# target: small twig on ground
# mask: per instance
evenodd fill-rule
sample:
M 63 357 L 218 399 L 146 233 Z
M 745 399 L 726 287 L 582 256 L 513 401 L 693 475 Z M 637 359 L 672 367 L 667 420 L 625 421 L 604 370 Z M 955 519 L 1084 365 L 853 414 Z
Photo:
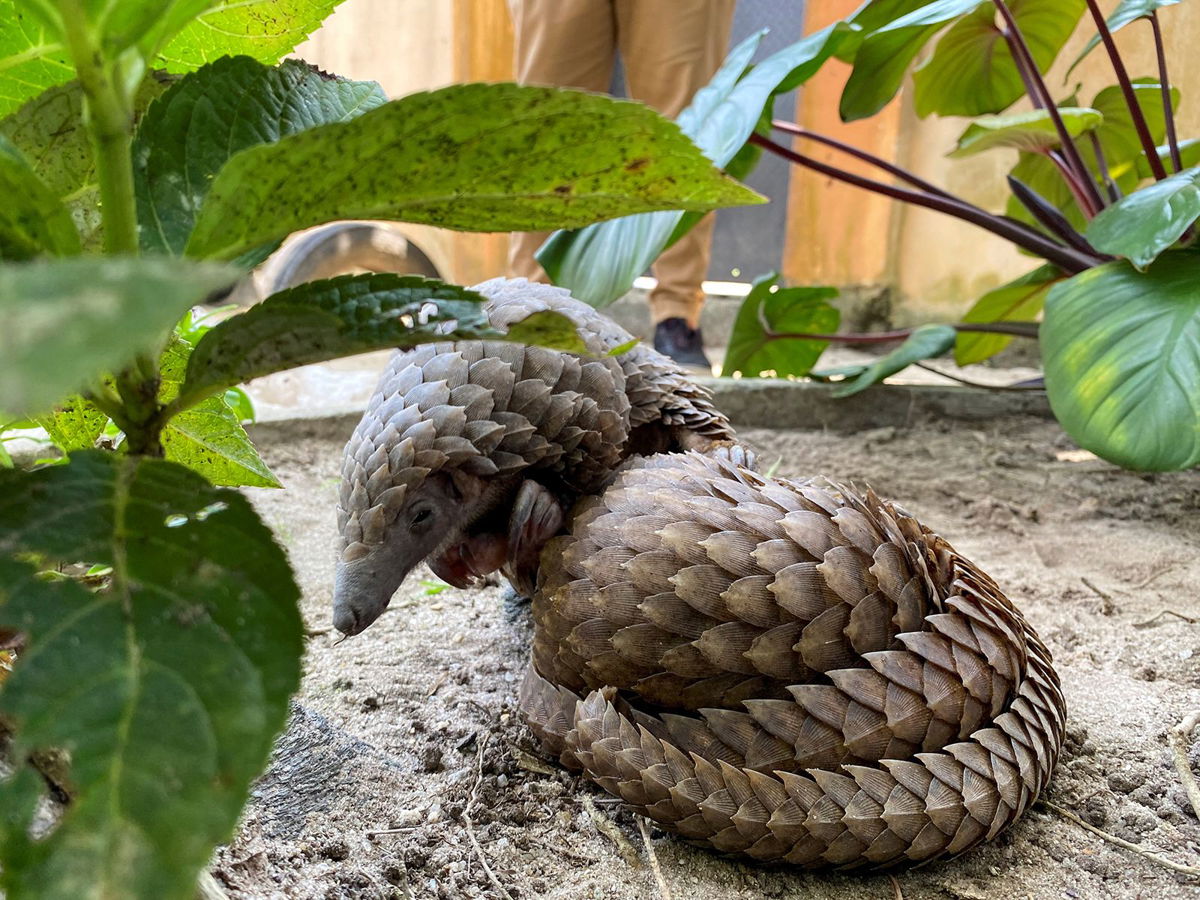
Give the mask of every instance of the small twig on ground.
M 1200 619 L 1193 618 L 1171 609 L 1164 609 L 1150 619 L 1143 622 L 1133 624 L 1134 628 L 1142 629 L 1154 626 L 1159 620 L 1166 616 L 1173 616 L 1189 624 L 1196 624 L 1200 623 Z
M 890 881 L 894 892 L 894 900 L 904 900 L 904 896 L 898 880 L 894 875 L 887 875 Z
M 332 629 L 328 627 L 320 628 L 314 628 L 306 627 L 304 630 L 304 637 L 319 637 L 330 633 Z
M 470 813 L 472 808 L 476 801 L 478 792 L 482 779 L 482 772 L 484 755 L 490 735 L 485 733 L 479 742 L 477 753 L 477 769 L 476 778 L 463 811 L 462 815 L 469 839 L 480 861 L 482 868 L 495 888 L 508 900 L 513 900 L 512 896 L 500 881 L 490 866 L 475 834 L 473 822 Z
M 197 885 L 197 895 L 198 900 L 230 900 L 229 896 L 226 892 L 216 880 L 209 871 L 203 871 L 200 876 Z
M 1179 567 L 1179 563 L 1172 563 L 1156 570 L 1137 583 L 1131 586 L 1130 590 L 1137 590 L 1147 586 L 1163 575 Z
M 1111 594 L 1099 588 L 1086 577 L 1081 577 L 1081 582 L 1090 590 L 1103 600 L 1105 604 L 1103 609 L 1106 614 L 1110 614 L 1116 606 L 1115 600 Z
M 548 776 L 556 776 L 560 771 L 547 764 L 515 745 L 510 745 L 511 755 L 518 767 L 526 771 Z
M 1189 753 L 1192 732 L 1200 725 L 1200 710 L 1196 710 L 1184 718 L 1182 722 L 1168 732 L 1168 737 L 1174 753 L 1176 766 L 1185 791 L 1189 799 L 1197 818 L 1200 819 L 1200 788 L 1190 766 Z
M 612 841 L 623 860 L 632 868 L 640 868 L 642 864 L 637 853 L 621 831 L 611 820 L 601 814 L 590 797 L 584 796 L 583 805 L 591 820 L 599 832 Z
M 428 697 L 433 697 L 448 679 L 448 672 L 444 671 L 442 673 L 428 693 Z
M 364 833 L 368 841 L 375 841 L 378 836 L 404 833 L 415 830 L 420 829 L 423 825 L 413 825 L 409 826 L 403 826 L 394 828 L 371 830 Z
M 1149 852 L 1137 845 L 1108 833 L 1090 824 L 1072 812 L 1045 799 L 1039 799 L 1037 803 L 1060 816 L 1080 826 L 1086 830 L 1117 846 L 1135 853 L 1145 859 L 1161 866 L 1192 877 L 1200 877 L 1200 867 L 1183 865 L 1163 858 Z
M 663 874 L 646 825 L 646 819 L 642 816 L 636 816 L 639 830 L 646 849 L 652 872 L 662 900 L 672 900 L 672 895 Z

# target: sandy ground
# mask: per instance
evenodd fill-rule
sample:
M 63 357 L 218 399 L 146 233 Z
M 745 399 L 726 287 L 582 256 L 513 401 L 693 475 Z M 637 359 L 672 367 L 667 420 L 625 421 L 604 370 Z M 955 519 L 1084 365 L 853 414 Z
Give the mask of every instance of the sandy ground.
M 249 492 L 292 556 L 304 593 L 304 614 L 313 631 L 295 717 L 232 845 L 219 852 L 214 870 L 219 883 L 236 898 L 659 898 L 637 823 L 597 789 L 541 761 L 514 708 L 531 632 L 528 608 L 505 599 L 500 587 L 432 593 L 416 576 L 404 585 L 387 614 L 363 635 L 336 645 L 330 627 L 334 503 L 344 423 L 312 422 L 261 426 L 255 436 L 287 490 Z M 1172 768 L 1165 732 L 1200 702 L 1200 626 L 1171 613 L 1200 619 L 1200 472 L 1155 476 L 1124 473 L 1100 461 L 1057 459 L 1073 446 L 1051 422 L 1005 419 L 982 431 L 944 422 L 855 434 L 753 431 L 743 435 L 781 475 L 827 474 L 892 495 L 990 572 L 1026 612 L 1054 654 L 1069 704 L 1068 742 L 1049 795 L 1096 825 L 1187 865 L 1200 865 L 1200 830 Z M 1038 808 L 996 841 L 953 861 L 897 875 L 904 898 L 1156 898 L 1200 897 L 1200 882 L 1170 873 Z M 733 863 L 651 829 L 652 845 L 675 900 L 751 898 L 891 899 L 900 895 L 886 876 L 814 875 Z M 615 824 L 625 851 L 597 828 L 596 821 Z M 1193 767 L 1200 767 L 1199 741 L 1191 751 Z

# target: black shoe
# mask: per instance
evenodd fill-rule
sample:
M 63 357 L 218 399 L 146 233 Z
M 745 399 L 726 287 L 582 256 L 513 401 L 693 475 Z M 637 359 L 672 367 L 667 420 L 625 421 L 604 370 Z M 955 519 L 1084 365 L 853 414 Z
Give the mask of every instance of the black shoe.
M 685 368 L 697 370 L 700 374 L 712 375 L 712 364 L 704 353 L 701 333 L 699 329 L 690 328 L 684 318 L 672 317 L 657 323 L 654 335 L 654 348 Z

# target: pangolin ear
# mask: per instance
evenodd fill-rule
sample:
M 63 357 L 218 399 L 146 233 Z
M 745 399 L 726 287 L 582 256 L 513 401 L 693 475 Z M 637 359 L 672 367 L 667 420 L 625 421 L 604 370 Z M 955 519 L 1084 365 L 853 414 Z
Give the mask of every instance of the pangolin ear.
M 485 486 L 484 479 L 458 469 L 450 469 L 450 476 L 452 491 L 457 495 L 457 499 L 468 501 L 474 500 L 484 493 Z

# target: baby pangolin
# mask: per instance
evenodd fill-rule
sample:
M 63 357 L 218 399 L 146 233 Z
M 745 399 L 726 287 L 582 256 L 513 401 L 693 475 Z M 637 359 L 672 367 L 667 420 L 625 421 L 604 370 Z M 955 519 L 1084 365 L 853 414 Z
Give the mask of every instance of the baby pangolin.
M 501 343 L 464 342 L 398 354 L 347 450 L 341 509 L 344 545 L 335 595 L 337 628 L 355 634 L 379 615 L 404 574 L 426 557 L 451 581 L 500 568 L 533 593 L 534 648 L 520 700 L 527 722 L 549 752 L 673 832 L 725 852 L 819 868 L 882 868 L 960 853 L 1013 823 L 1046 786 L 1061 748 L 1065 716 L 1062 695 L 1045 646 L 992 580 L 896 505 L 833 484 L 768 478 L 753 472 L 724 418 L 668 361 L 649 350 L 589 360 Z M 498 326 L 545 305 L 570 312 L 596 354 L 626 342 L 624 332 L 552 288 L 502 280 L 483 285 Z

